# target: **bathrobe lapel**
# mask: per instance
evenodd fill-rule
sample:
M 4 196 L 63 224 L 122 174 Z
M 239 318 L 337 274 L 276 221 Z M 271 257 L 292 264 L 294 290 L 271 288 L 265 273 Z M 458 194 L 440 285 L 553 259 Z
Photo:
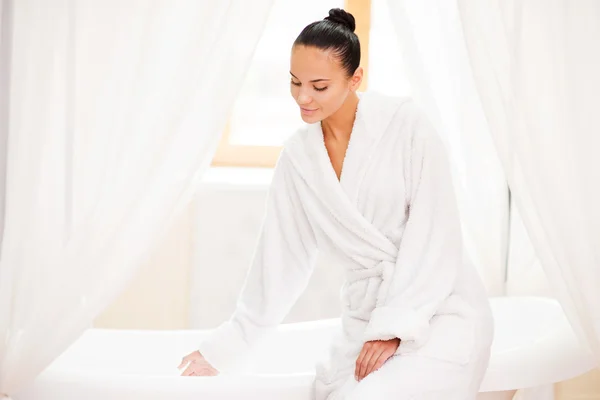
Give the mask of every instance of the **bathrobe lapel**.
M 361 93 L 354 126 L 342 168 L 341 178 L 339 182 L 332 166 L 325 146 L 320 122 L 308 125 L 305 131 L 291 138 L 286 145 L 286 151 L 294 167 L 301 178 L 307 192 L 302 198 L 303 202 L 316 203 L 317 207 L 307 207 L 310 212 L 317 213 L 318 224 L 338 248 L 367 268 L 372 263 L 366 260 L 378 261 L 393 261 L 397 253 L 397 247 L 362 215 L 358 198 L 371 164 L 377 161 L 376 147 L 400 104 L 400 102 L 378 101 L 377 95 Z

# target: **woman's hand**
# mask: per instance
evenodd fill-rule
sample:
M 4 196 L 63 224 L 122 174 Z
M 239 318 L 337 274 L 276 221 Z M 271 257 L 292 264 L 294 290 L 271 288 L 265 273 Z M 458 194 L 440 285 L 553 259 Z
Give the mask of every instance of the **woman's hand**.
M 178 368 L 179 369 L 184 368 L 187 364 L 187 368 L 183 371 L 182 376 L 215 376 L 219 374 L 219 372 L 209 364 L 207 360 L 203 357 L 199 351 L 196 351 L 191 353 L 183 358 L 181 363 Z
M 366 342 L 363 347 L 356 362 L 355 377 L 358 382 L 372 372 L 380 368 L 396 351 L 400 343 L 400 339 L 395 338 L 387 341 L 378 340 Z

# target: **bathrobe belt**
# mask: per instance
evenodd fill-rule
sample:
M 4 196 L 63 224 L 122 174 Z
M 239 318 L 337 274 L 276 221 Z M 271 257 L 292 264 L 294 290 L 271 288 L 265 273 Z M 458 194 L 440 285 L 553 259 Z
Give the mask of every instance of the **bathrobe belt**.
M 368 268 L 362 267 L 347 270 L 346 275 L 346 281 L 342 289 L 342 299 L 348 316 L 365 321 L 369 321 L 371 313 L 375 307 L 385 304 L 387 298 L 389 285 L 393 275 L 395 267 L 395 262 L 385 260 L 379 262 L 373 266 Z

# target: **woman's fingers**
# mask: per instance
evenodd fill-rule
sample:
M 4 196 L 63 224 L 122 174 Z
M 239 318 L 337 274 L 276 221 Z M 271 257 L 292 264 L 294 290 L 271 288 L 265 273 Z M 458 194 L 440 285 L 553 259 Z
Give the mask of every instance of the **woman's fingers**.
M 190 376 L 195 372 L 194 369 L 195 365 L 194 363 L 190 363 L 186 369 L 185 369 L 181 375 L 182 376 Z
M 385 352 L 385 347 L 384 347 L 380 345 L 376 345 L 372 348 L 371 353 L 371 357 L 365 362 L 366 366 L 364 374 L 362 377 L 363 379 L 373 371 L 375 367 L 379 360 Z
M 364 344 L 361 351 L 357 359 L 355 369 L 355 379 L 359 381 L 359 378 L 362 366 L 363 359 L 364 359 L 366 355 L 368 350 L 367 345 L 368 342 Z
M 388 349 L 383 350 L 373 365 L 368 372 L 367 375 L 379 369 L 394 353 L 395 352 Z
M 400 343 L 400 339 L 385 340 L 378 340 L 366 342 L 363 347 L 356 362 L 355 378 L 359 381 L 372 372 L 380 368 L 396 351 Z
M 376 351 L 376 347 L 375 342 L 368 342 L 363 346 L 364 354 L 360 361 L 359 369 L 358 374 L 358 381 L 362 380 L 366 374 L 368 368 L 368 364 L 370 360 L 373 356 L 374 351 Z
M 199 364 L 194 362 L 191 362 L 181 375 L 184 376 L 213 376 L 217 375 L 217 371 L 213 368 L 208 365 Z
M 180 369 L 184 367 L 190 362 L 198 361 L 199 360 L 203 359 L 203 357 L 200 353 L 199 351 L 195 351 L 183 357 L 183 358 L 179 366 L 178 365 L 178 369 Z
M 218 371 L 211 365 L 199 354 L 192 353 L 192 354 L 184 358 L 179 368 L 181 368 L 187 364 L 185 363 L 189 363 L 181 375 L 182 376 L 214 376 L 218 375 Z
M 370 343 L 366 343 L 364 347 L 365 349 L 365 354 L 361 361 L 359 368 L 358 379 L 358 381 L 362 380 L 365 374 L 366 370 L 367 363 L 370 358 L 372 355 L 372 350 L 371 345 Z
M 190 361 L 190 358 L 191 354 L 182 358 L 182 360 L 179 366 L 178 365 L 178 369 L 180 369 L 187 365 Z

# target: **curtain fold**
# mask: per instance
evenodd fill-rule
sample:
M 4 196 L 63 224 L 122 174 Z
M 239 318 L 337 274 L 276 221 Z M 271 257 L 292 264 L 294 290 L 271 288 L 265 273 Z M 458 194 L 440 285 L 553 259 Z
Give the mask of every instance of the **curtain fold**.
M 600 362 L 600 162 L 597 156 L 600 146 L 600 121 L 597 110 L 600 90 L 600 5 L 597 1 L 539 0 L 518 1 L 510 0 L 389 0 L 391 15 L 398 33 L 413 92 L 444 136 L 453 162 L 455 185 L 465 233 L 465 240 L 491 295 L 511 294 L 551 294 L 559 299 L 574 329 Z M 520 399 L 552 399 L 552 390 L 545 387 L 522 390 L 518 395 Z
M 600 365 L 600 267 L 600 157 L 600 119 L 597 114 L 600 101 L 600 47 L 600 3 L 594 0 L 571 1 L 565 0 L 495 1 L 459 0 L 458 4 L 470 61 L 486 118 L 514 198 L 530 238 L 554 293 L 561 303 L 569 320 L 584 343 L 588 344 Z
M 9 110 L 8 106 L 10 85 L 10 58 L 11 48 L 12 4 L 12 0 L 0 0 L 0 243 L 1 245 L 4 230 L 5 208 L 5 198 L 7 147 L 9 122 L 8 118 Z
M 452 163 L 454 183 L 468 254 L 478 269 L 490 296 L 505 295 L 509 219 L 508 210 L 508 187 L 490 135 L 490 129 L 483 110 L 468 61 L 458 10 L 455 2 L 442 0 L 388 0 L 390 15 L 398 36 L 403 60 L 410 82 L 413 96 L 424 109 L 444 139 Z
M 6 213 L 0 267 L 0 393 L 10 394 L 34 378 L 75 340 L 130 281 L 143 258 L 181 208 L 189 202 L 199 176 L 209 164 L 274 0 L 202 2 L 188 0 L 147 2 L 139 0 L 129 1 L 57 0 L 50 3 L 40 0 L 21 0 L 12 4 L 11 18 L 7 114 Z M 9 2 L 2 0 L 2 21 L 6 21 L 5 5 Z

